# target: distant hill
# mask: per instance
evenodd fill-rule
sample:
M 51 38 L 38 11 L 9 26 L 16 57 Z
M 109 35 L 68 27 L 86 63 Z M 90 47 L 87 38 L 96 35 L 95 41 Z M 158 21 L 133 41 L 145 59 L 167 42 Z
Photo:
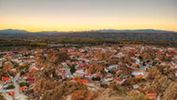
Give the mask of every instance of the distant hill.
M 3 30 L 0 30 L 0 34 L 23 34 L 30 33 L 30 32 L 23 30 L 11 29 L 7 29 Z
M 83 31 L 79 32 L 80 33 L 89 32 L 93 32 L 108 33 L 177 33 L 177 32 L 170 31 L 160 30 L 148 29 L 134 30 L 118 30 L 110 29 L 106 29 L 104 30 L 97 30 L 87 31 Z M 12 29 L 6 29 L 4 30 L 0 30 L 0 34 L 25 34 L 29 33 L 27 34 L 31 33 L 46 34 L 53 34 L 51 35 L 62 33 L 78 33 L 78 32 L 65 32 L 51 31 L 34 32 L 29 32 L 24 30 Z
M 15 37 L 13 38 L 20 37 L 25 37 L 29 36 L 31 32 L 30 32 L 23 30 L 11 29 L 8 29 L 4 30 L 0 30 L 0 37 Z
M 74 32 L 60 32 L 54 31 L 50 32 L 29 32 L 24 30 L 20 30 L 8 29 L 6 30 L 0 30 L 0 39 L 1 37 L 14 38 L 34 38 L 39 37 L 37 38 L 42 38 L 42 37 L 55 39 L 62 38 L 97 38 L 113 40 L 119 41 L 120 40 L 142 41 L 177 41 L 177 32 L 168 31 L 158 30 L 151 29 L 137 30 L 111 30 L 113 29 L 105 30 L 98 30 L 92 31 Z
M 109 29 L 107 30 L 97 30 L 100 32 L 107 32 L 120 33 L 176 33 L 172 31 L 159 30 L 151 29 L 143 29 L 139 30 L 141 29 L 137 30 L 117 30 L 111 29 L 113 30 Z

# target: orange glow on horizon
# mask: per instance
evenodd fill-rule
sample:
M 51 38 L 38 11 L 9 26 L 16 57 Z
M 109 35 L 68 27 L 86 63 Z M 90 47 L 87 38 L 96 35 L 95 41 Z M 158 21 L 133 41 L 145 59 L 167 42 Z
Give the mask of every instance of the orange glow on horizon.
M 46 31 L 86 31 L 90 30 L 109 29 L 115 29 L 119 30 L 126 29 L 157 29 L 162 30 L 177 31 L 177 24 L 174 20 L 174 19 L 167 20 L 161 19 L 146 18 L 142 19 L 134 18 L 130 19 L 126 18 L 101 18 L 103 17 L 95 18 L 76 18 L 68 18 L 64 17 L 58 18 L 49 18 L 51 17 L 41 19 L 39 18 L 30 18 L 26 19 L 17 17 L 2 17 L 4 18 L 0 19 L 0 29 L 20 29 L 29 31 L 33 32 Z
M 32 32 L 47 31 L 65 31 L 63 32 L 72 31 L 87 31 L 92 30 L 109 29 L 115 29 L 119 30 L 130 29 L 155 29 L 164 30 L 173 31 L 177 31 L 177 26 L 175 25 L 120 25 L 116 24 L 108 25 L 55 25 L 57 26 L 53 25 L 46 26 L 44 25 L 38 25 L 40 26 L 34 25 L 35 26 L 29 25 L 16 25 L 10 24 L 12 25 L 0 25 L 0 30 L 7 29 L 20 29 Z
M 177 13 L 175 13 L 177 9 L 177 4 L 176 0 L 73 0 L 32 0 L 0 0 L 0 30 L 5 29 L 20 29 L 34 32 L 43 31 L 85 31 L 89 30 L 110 29 L 115 29 L 119 30 L 126 29 L 157 29 L 162 30 L 177 31 Z

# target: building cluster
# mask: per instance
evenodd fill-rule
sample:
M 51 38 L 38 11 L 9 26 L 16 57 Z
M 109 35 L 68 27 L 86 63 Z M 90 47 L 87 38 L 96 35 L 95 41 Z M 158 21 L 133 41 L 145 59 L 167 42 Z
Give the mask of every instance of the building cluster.
M 27 50 L 12 51 L 1 53 L 0 58 L 0 92 L 4 97 L 6 99 L 11 100 L 15 99 L 20 100 L 30 99 L 39 100 L 84 100 L 135 100 L 132 98 L 138 98 L 142 100 L 172 100 L 177 97 L 177 94 L 174 89 L 177 89 L 177 85 L 175 84 L 177 81 L 177 48 L 171 47 L 144 46 L 140 45 L 125 45 L 121 46 L 117 45 L 112 45 L 110 46 L 100 46 L 82 47 L 78 48 L 74 47 L 60 48 L 51 48 Z M 172 99 L 164 99 L 169 97 L 170 95 Z M 165 87 L 161 84 L 165 84 Z M 173 90 L 169 92 L 169 90 Z

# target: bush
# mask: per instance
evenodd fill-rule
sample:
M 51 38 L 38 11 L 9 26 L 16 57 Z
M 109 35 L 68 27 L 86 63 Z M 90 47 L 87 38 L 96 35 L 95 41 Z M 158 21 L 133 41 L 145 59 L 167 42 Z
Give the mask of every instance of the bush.
M 5 88 L 8 89 L 14 89 L 16 87 L 13 85 L 9 85 Z
M 69 57 L 67 53 L 62 51 L 52 51 L 54 52 L 50 52 L 47 58 L 48 61 L 52 63 L 57 64 L 65 61 L 69 59 Z
M 19 85 L 21 86 L 19 87 L 25 86 L 29 86 L 29 83 L 25 82 L 21 82 Z

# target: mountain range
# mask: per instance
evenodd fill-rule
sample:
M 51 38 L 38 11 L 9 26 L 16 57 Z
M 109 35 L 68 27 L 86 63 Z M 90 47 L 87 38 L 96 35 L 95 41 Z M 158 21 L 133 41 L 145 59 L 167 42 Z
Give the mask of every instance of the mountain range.
M 177 33 L 177 32 L 171 31 L 160 30 L 150 29 L 141 29 L 137 30 L 139 29 L 135 30 L 119 30 L 109 29 L 105 29 L 103 30 L 98 30 L 84 31 L 78 32 L 80 33 L 89 32 L 93 32 L 108 33 Z M 22 34 L 37 33 L 50 34 L 65 33 L 78 33 L 76 32 L 64 32 L 52 31 L 48 31 L 34 32 L 30 32 L 25 30 L 11 29 L 7 29 L 3 30 L 0 30 L 0 34 Z
M 0 38 L 21 38 L 23 39 L 28 38 L 32 39 L 37 38 L 42 38 L 44 37 L 46 39 L 53 38 L 51 39 L 68 38 L 92 38 L 107 39 L 115 41 L 123 40 L 138 41 L 164 41 L 177 42 L 177 32 L 170 31 L 156 30 L 152 29 L 134 30 L 115 30 L 111 29 L 99 30 L 86 31 L 76 32 L 62 32 L 52 31 L 34 32 L 30 32 L 23 30 L 5 29 L 7 30 L 0 30 Z

